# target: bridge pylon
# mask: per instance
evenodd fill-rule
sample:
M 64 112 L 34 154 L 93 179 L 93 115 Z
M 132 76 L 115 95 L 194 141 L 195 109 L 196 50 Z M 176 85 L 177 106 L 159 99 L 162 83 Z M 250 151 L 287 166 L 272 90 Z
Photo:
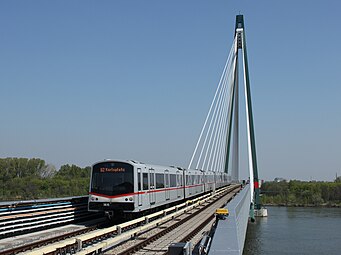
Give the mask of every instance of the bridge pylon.
M 257 216 L 265 216 L 266 213 L 261 205 L 260 196 L 260 187 L 259 182 L 257 161 L 255 136 L 253 116 L 251 94 L 249 73 L 247 52 L 244 19 L 243 15 L 237 15 L 236 18 L 235 31 L 236 63 L 235 68 L 234 95 L 234 109 L 233 113 L 234 117 L 234 134 L 233 151 L 232 171 L 232 175 L 234 178 L 238 177 L 238 163 L 233 163 L 234 162 L 238 162 L 238 152 L 239 148 L 238 133 L 239 126 L 238 121 L 239 114 L 238 83 L 238 60 L 243 59 L 243 69 L 245 98 L 247 125 L 247 132 L 249 171 L 251 190 L 251 199 L 250 216 L 253 221 L 254 219 L 254 209 Z M 241 58 L 238 57 L 241 51 Z M 232 126 L 232 120 L 229 125 Z M 231 143 L 228 140 L 228 145 Z M 228 153 L 231 150 L 227 149 Z

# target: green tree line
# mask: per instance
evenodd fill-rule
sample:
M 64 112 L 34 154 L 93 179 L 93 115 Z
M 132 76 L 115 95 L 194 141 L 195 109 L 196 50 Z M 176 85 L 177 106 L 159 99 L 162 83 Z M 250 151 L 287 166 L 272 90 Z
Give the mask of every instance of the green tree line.
M 284 181 L 278 182 L 264 182 L 261 188 L 262 200 L 262 204 L 271 204 L 291 206 L 341 206 L 341 178 L 336 178 L 335 182 L 311 182 L 292 180 L 288 182 Z
M 62 165 L 58 171 L 53 165 L 47 164 L 44 160 L 36 158 L 29 159 L 27 158 L 0 158 L 0 201 L 19 200 L 25 200 L 45 198 L 50 198 L 85 195 L 87 194 L 89 189 L 90 167 L 81 168 L 75 165 Z

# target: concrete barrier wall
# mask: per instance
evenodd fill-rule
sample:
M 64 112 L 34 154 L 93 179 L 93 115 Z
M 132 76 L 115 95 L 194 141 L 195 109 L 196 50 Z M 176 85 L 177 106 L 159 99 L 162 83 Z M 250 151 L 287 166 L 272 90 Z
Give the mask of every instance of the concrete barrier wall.
M 242 254 L 244 246 L 249 215 L 250 206 L 251 200 L 250 190 L 250 186 L 246 185 L 234 198 L 234 199 L 227 204 L 225 208 L 229 209 L 229 215 L 226 220 L 221 220 L 218 222 L 216 230 L 209 251 L 209 255 L 219 255 L 224 254 L 237 255 Z

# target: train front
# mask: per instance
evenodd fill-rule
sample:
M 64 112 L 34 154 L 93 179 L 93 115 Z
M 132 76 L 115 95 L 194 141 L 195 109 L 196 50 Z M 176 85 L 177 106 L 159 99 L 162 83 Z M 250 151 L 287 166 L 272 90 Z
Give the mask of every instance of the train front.
M 110 161 L 97 162 L 92 168 L 89 197 L 89 203 L 88 207 L 89 211 L 103 211 L 111 218 L 114 214 L 121 213 L 124 211 L 134 211 L 134 205 L 134 166 L 126 162 Z

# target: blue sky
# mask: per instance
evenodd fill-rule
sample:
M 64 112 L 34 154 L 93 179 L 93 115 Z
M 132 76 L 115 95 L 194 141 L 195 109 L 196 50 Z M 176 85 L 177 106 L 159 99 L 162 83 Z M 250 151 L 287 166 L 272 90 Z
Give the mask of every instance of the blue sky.
M 261 179 L 286 178 L 332 180 L 337 172 L 341 176 L 340 146 L 341 142 L 341 80 L 340 76 L 341 42 L 340 26 L 341 22 L 339 1 L 215 1 L 0 1 L 0 157 L 39 157 L 56 166 L 69 163 L 84 166 L 105 158 L 134 159 L 150 163 L 187 166 L 214 93 L 234 35 L 235 15 L 242 13 L 245 18 L 259 169 Z M 245 156 L 242 152 L 242 178 L 246 175 Z

